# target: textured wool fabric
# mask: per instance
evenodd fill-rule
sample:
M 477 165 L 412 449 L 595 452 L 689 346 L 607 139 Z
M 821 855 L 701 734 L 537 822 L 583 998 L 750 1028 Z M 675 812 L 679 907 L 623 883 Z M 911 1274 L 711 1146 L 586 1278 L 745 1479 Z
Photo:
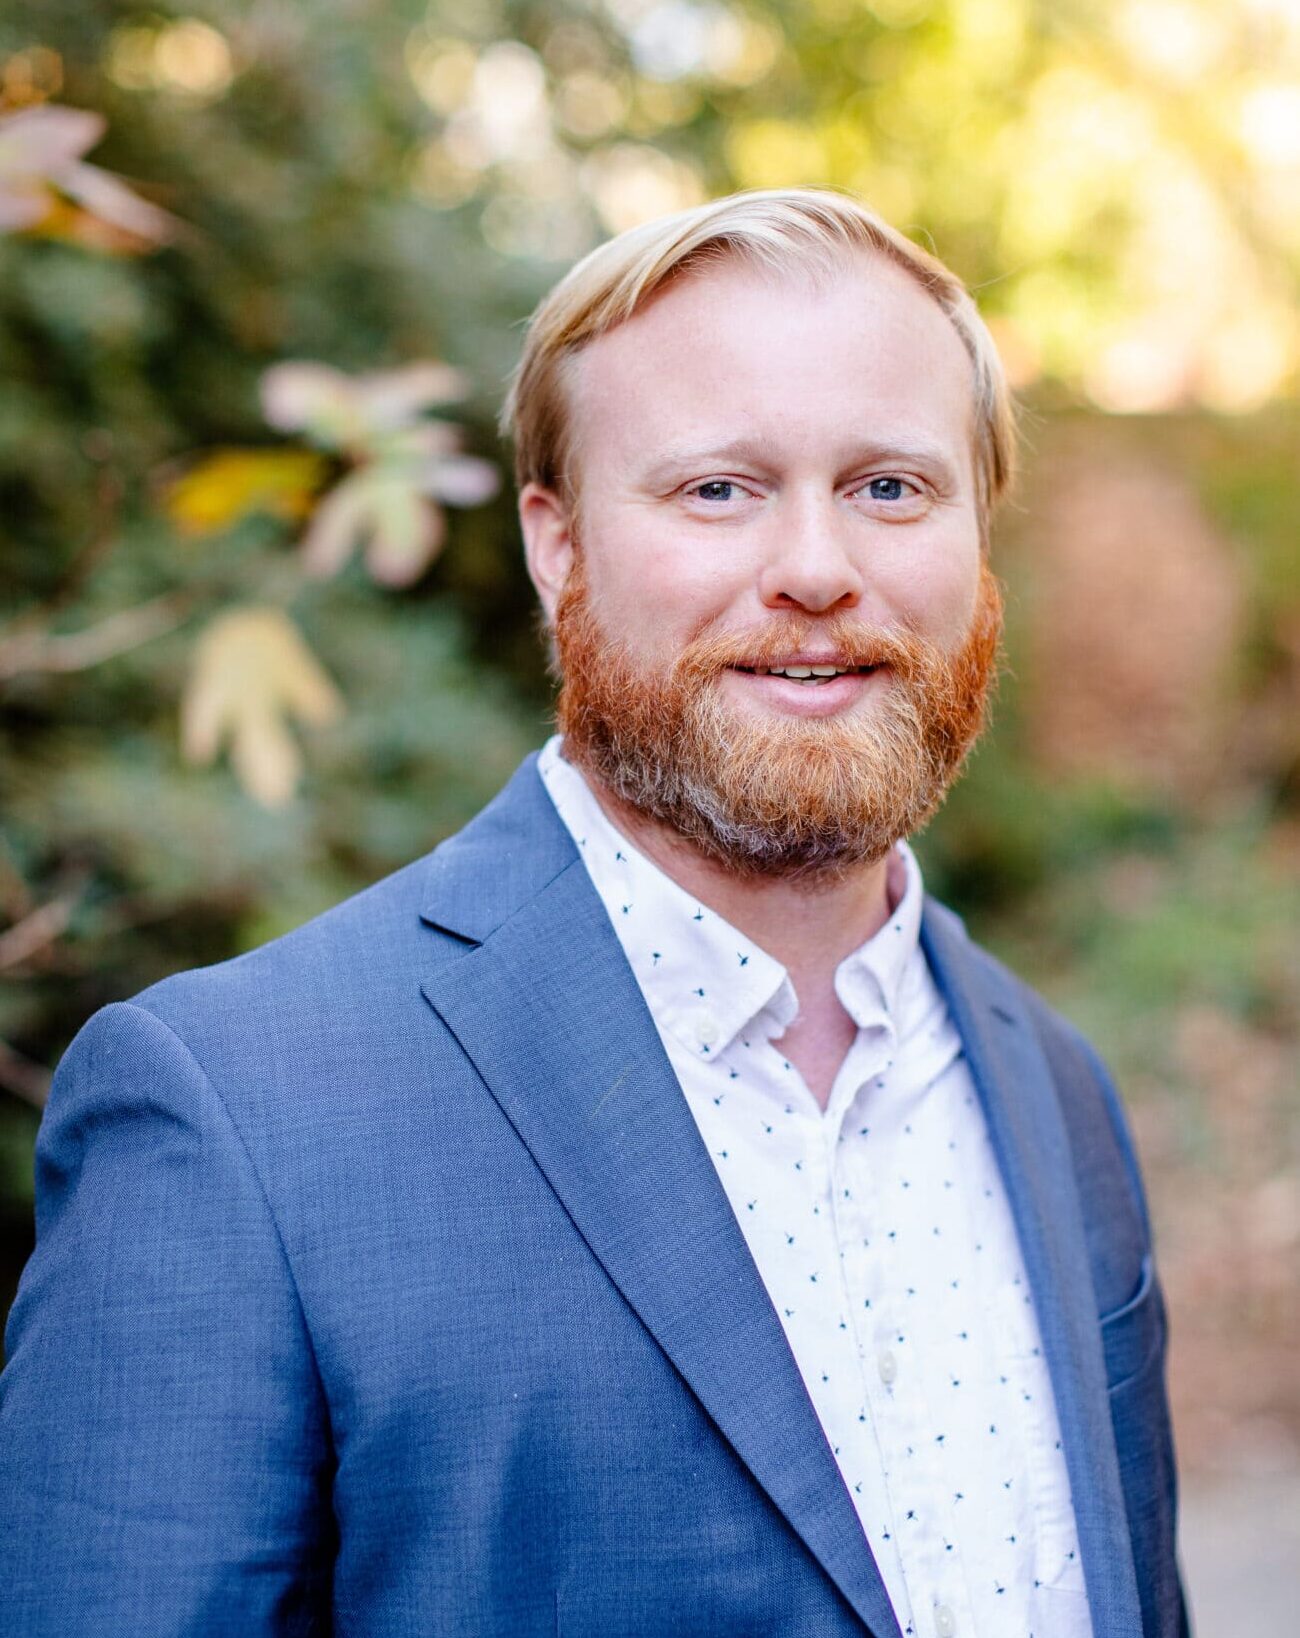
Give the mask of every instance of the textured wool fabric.
M 897 901 L 881 929 L 840 963 L 834 985 L 858 1029 L 823 1111 L 778 1045 L 799 1004 L 784 967 L 656 867 L 606 816 L 556 736 L 540 752 L 538 770 L 585 864 L 627 957 L 786 1337 L 906 1636 L 1022 1631 L 1034 1638 L 1088 1638 L 1091 1626 L 1058 1421 L 1015 1229 L 960 1039 L 919 947 L 923 889 L 918 864 L 904 843 L 895 853 Z
M 776 1317 L 608 918 L 530 761 L 482 816 L 433 854 L 279 941 L 222 966 L 177 976 L 92 1019 L 62 1062 L 38 1142 L 38 1241 L 11 1316 L 0 1394 L 0 1632 L 31 1638 L 204 1638 L 337 1632 L 350 1638 L 551 1637 L 900 1638 L 887 1594 Z M 921 941 L 965 1047 L 1024 1252 L 1061 1427 L 1096 1638 L 1178 1638 L 1184 1627 L 1174 1549 L 1174 1480 L 1163 1379 L 1164 1321 L 1131 1149 L 1110 1083 L 1079 1036 L 968 940 L 953 916 L 927 901 Z

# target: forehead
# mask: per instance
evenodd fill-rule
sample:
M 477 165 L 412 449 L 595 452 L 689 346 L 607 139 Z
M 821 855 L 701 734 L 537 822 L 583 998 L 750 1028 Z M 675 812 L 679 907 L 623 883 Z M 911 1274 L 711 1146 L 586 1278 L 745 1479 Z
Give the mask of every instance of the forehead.
M 743 436 L 758 441 L 785 458 L 833 457 L 835 450 L 887 435 L 943 444 L 969 473 L 974 417 L 973 366 L 965 344 L 943 309 L 908 272 L 881 255 L 849 253 L 828 267 L 773 270 L 736 257 L 688 270 L 659 292 L 633 317 L 589 343 L 570 361 L 567 390 L 576 465 L 589 478 L 596 462 L 605 469 L 624 467 L 665 443 Z

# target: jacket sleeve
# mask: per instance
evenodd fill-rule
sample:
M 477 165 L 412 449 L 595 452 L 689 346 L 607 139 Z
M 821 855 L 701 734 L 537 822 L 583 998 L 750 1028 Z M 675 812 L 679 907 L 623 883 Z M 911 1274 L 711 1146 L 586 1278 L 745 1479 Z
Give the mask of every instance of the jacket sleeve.
M 333 1546 L 330 1501 L 332 1465 L 327 1414 L 301 1307 L 270 1209 L 245 1147 L 218 1095 L 182 1041 L 152 1013 L 128 1003 L 99 1012 L 72 1043 L 56 1077 L 37 1147 L 37 1245 L 20 1286 L 6 1337 L 9 1362 L 0 1381 L 0 1631 L 30 1638 L 294 1634 L 327 1631 Z

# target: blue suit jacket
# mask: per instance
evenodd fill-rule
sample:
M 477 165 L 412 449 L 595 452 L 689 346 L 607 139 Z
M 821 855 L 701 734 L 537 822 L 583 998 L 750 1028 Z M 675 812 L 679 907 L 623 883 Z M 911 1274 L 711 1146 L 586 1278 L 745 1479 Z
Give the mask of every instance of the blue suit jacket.
M 280 941 L 218 968 L 183 974 L 93 1018 L 64 1057 L 39 1141 L 37 1245 L 13 1311 L 0 1394 L 0 1631 L 23 1638 L 173 1638 L 182 1634 L 511 1635 L 899 1636 L 886 1593 L 784 1338 L 611 926 L 532 765 L 488 809 L 437 852 Z M 1174 1558 L 1174 1475 L 1163 1377 L 1165 1326 L 1139 1181 L 1114 1090 L 1087 1044 L 929 903 L 924 946 L 963 1036 L 1019 1227 L 1057 1400 L 1097 1638 L 1171 1638 L 1186 1627 Z

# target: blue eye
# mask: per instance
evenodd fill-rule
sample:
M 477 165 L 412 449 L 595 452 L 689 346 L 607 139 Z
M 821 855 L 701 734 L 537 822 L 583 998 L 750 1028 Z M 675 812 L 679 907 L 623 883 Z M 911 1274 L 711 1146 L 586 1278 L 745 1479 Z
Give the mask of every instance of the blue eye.
M 869 480 L 868 489 L 872 499 L 883 501 L 896 501 L 905 498 L 904 481 L 898 477 L 884 476 Z
M 713 480 L 698 485 L 694 492 L 703 501 L 728 502 L 732 497 L 735 486 L 729 481 L 722 480 Z

